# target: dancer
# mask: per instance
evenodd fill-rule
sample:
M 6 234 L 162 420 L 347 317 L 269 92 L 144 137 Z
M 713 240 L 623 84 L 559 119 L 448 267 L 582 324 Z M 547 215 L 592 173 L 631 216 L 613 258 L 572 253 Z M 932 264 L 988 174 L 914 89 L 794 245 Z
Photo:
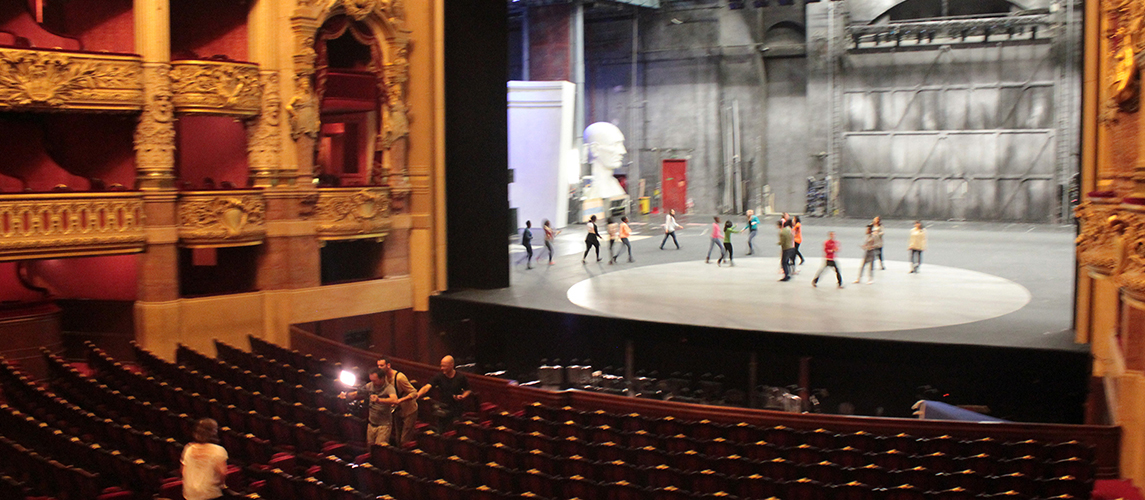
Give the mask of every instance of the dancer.
M 527 269 L 532 269 L 533 250 L 531 244 L 532 239 L 531 226 L 531 221 L 527 219 L 525 228 L 523 231 L 521 237 L 521 244 L 525 247 L 527 255 L 526 258 Z
M 676 221 L 674 216 L 675 214 L 675 209 L 670 209 L 664 224 L 665 235 L 660 246 L 661 251 L 670 235 L 678 251 L 680 248 L 676 235 L 676 230 L 682 227 Z
M 612 217 L 607 218 L 607 224 L 606 228 L 609 236 L 609 246 L 608 253 L 610 256 L 609 265 L 615 264 L 616 258 L 614 251 L 615 242 L 618 238 L 619 229 L 619 225 L 614 221 Z
M 794 240 L 793 264 L 794 266 L 794 258 L 798 256 L 800 267 L 804 264 L 805 260 L 800 251 L 800 245 L 802 241 L 802 228 L 800 218 L 799 216 L 793 216 L 793 224 L 792 228 Z M 795 273 L 798 274 L 798 267 L 795 267 Z
M 731 241 L 731 234 L 741 232 L 741 231 L 735 229 L 732 220 L 727 220 L 723 228 L 724 237 L 723 238 L 723 246 L 726 251 L 727 259 L 729 262 L 729 266 L 734 266 L 733 253 L 733 249 Z M 721 258 L 717 261 L 717 265 L 720 266 L 723 260 L 723 256 L 721 254 Z
M 911 252 L 911 269 L 910 273 L 917 273 L 922 261 L 922 252 L 926 249 L 927 241 L 926 231 L 920 221 L 915 221 L 914 227 L 911 231 L 908 247 Z
M 747 220 L 747 224 L 746 228 L 749 232 L 747 244 L 748 242 L 749 250 L 746 255 L 751 255 L 754 253 L 753 240 L 757 235 L 758 232 L 759 220 L 754 214 L 754 210 L 749 210 L 746 212 Z
M 784 221 L 782 220 L 777 223 L 779 240 L 777 244 L 781 247 L 781 265 L 784 275 L 779 281 L 783 282 L 790 281 L 793 273 L 792 267 L 793 263 L 794 238 L 791 228 L 792 225 L 790 220 Z
M 631 235 L 631 229 L 628 223 L 629 220 L 626 216 L 621 218 L 621 222 L 619 226 L 619 231 L 618 235 L 623 245 L 627 248 L 628 256 L 628 263 L 634 262 L 632 255 L 632 250 L 629 239 Z M 615 262 L 617 257 L 619 257 L 619 252 L 613 256 L 613 262 Z
M 817 282 L 821 274 L 827 267 L 833 267 L 837 278 L 839 288 L 843 288 L 841 274 L 835 259 L 836 252 L 838 251 L 839 245 L 835 237 L 835 233 L 831 230 L 828 234 L 828 238 L 824 243 L 823 251 L 825 259 L 823 264 L 817 272 L 812 282 L 813 287 L 817 287 Z
M 863 273 L 865 267 L 869 264 L 870 268 L 867 284 L 872 284 L 874 281 L 874 261 L 878 252 L 878 247 L 876 247 L 876 237 L 874 231 L 874 225 L 873 223 L 866 226 L 866 236 L 864 242 L 861 246 L 864 251 L 864 259 L 861 265 L 858 277 L 854 282 L 856 284 L 860 283 Z
M 875 237 L 874 242 L 877 257 L 879 261 L 881 270 L 885 270 L 885 265 L 883 261 L 883 227 L 881 224 L 881 219 L 879 216 L 875 216 L 872 222 L 872 233 Z
M 561 232 L 560 230 L 555 230 L 552 228 L 549 220 L 545 219 L 543 222 L 544 236 L 544 241 L 545 247 L 548 251 L 549 265 L 553 265 L 555 236 Z M 540 255 L 538 255 L 537 260 L 540 260 Z
M 720 225 L 720 221 L 719 217 L 713 217 L 714 221 L 712 225 L 711 236 L 711 241 L 705 263 L 710 263 L 710 257 L 712 252 L 712 248 L 717 248 L 720 252 L 720 260 L 724 259 L 724 249 L 722 245 L 723 234 Z
M 584 263 L 590 250 L 595 248 L 596 254 L 596 259 L 599 263 L 601 259 L 599 255 L 600 248 L 599 239 L 600 237 L 596 223 L 597 217 L 593 214 L 586 225 L 587 231 L 585 243 L 586 243 L 586 249 L 582 258 L 582 263 Z

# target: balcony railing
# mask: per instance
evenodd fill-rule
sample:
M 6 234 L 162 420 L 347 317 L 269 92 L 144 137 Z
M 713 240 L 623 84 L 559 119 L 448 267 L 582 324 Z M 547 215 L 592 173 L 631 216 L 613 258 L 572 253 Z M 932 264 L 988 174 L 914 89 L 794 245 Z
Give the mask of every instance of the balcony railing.
M 387 235 L 391 226 L 390 216 L 390 195 L 388 187 L 338 187 L 334 188 L 318 188 L 319 196 L 314 216 L 317 221 L 317 232 L 320 240 L 341 240 L 371 238 L 382 239 Z
M 265 212 L 266 206 L 260 190 L 225 190 L 223 191 L 185 191 L 179 193 L 179 235 L 180 245 L 186 247 L 228 247 L 258 245 L 264 241 L 266 234 Z
M 146 241 L 142 219 L 143 201 L 139 192 L 84 192 L 80 193 L 0 194 L 0 261 L 119 254 L 143 251 Z
M 57 111 L 80 110 L 109 111 L 139 111 L 144 105 L 141 58 L 135 55 L 96 53 L 43 49 L 0 47 L 0 110 L 21 111 Z
M 254 116 L 260 113 L 261 105 L 261 88 L 258 65 L 252 63 L 206 60 L 178 60 L 172 62 L 171 75 L 173 96 L 172 101 L 176 112 L 233 116 Z

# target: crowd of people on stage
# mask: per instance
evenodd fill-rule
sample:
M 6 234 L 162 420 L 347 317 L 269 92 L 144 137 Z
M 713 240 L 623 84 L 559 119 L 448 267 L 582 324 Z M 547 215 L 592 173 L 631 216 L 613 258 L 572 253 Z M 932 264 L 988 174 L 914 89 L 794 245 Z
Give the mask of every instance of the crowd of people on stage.
M 735 266 L 732 234 L 747 233 L 748 256 L 755 253 L 754 240 L 759 231 L 760 222 L 753 210 L 747 210 L 745 225 L 741 229 L 729 218 L 721 224 L 720 216 L 714 216 L 710 228 L 704 231 L 711 236 L 705 263 L 710 263 L 713 251 L 719 251 L 717 266 Z M 803 242 L 802 225 L 799 217 L 784 213 L 777 222 L 778 242 L 780 249 L 780 267 L 783 273 L 782 282 L 790 281 L 806 261 L 799 248 Z M 883 258 L 883 227 L 880 216 L 876 216 L 866 227 L 864 240 L 862 244 L 863 258 L 855 284 L 860 284 L 865 273 L 868 285 L 874 282 L 875 264 L 877 259 L 880 270 L 886 270 Z M 611 217 L 606 220 L 609 264 L 615 264 L 626 251 L 629 263 L 634 262 L 630 240 L 632 233 L 628 217 L 621 217 L 618 221 Z M 816 287 L 821 273 L 831 266 L 835 272 L 839 287 L 843 288 L 843 278 L 835 259 L 841 248 L 832 230 L 823 246 L 824 262 L 813 278 L 812 285 Z M 922 263 L 922 254 L 927 244 L 926 231 L 921 221 L 915 221 L 908 244 L 911 257 L 910 273 L 917 273 Z M 590 253 L 595 252 L 596 261 L 601 262 L 601 234 L 594 214 L 586 224 L 585 250 L 582 256 L 582 263 L 587 263 Z M 659 247 L 662 251 L 670 237 L 678 250 L 681 248 L 675 233 L 684 227 L 676 221 L 676 210 L 669 210 L 663 223 L 664 236 Z M 543 222 L 545 248 L 548 253 L 549 265 L 553 265 L 555 236 L 561 232 L 552 228 L 549 220 Z M 526 226 L 521 235 L 520 243 L 525 247 L 527 269 L 531 269 L 533 257 L 531 221 L 526 221 Z

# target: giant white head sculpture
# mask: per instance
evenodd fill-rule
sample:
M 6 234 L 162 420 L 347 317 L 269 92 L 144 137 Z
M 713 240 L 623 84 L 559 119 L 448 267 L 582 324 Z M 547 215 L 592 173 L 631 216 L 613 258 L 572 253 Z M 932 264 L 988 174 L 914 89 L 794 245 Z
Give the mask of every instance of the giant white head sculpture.
M 611 172 L 622 165 L 623 158 L 627 151 L 624 145 L 624 134 L 614 125 L 607 122 L 598 122 L 590 125 L 584 131 L 584 142 L 592 168 L 593 184 L 592 193 L 588 193 L 586 197 L 595 198 L 612 198 L 626 194 Z

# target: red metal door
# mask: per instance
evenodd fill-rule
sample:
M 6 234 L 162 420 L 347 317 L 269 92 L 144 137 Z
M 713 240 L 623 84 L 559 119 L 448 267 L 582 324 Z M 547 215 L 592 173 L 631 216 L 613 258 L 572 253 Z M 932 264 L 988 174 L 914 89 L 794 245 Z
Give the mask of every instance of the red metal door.
M 663 194 L 662 211 L 674 209 L 681 214 L 685 212 L 687 196 L 687 182 L 686 178 L 687 160 L 681 159 L 662 160 L 662 184 Z

